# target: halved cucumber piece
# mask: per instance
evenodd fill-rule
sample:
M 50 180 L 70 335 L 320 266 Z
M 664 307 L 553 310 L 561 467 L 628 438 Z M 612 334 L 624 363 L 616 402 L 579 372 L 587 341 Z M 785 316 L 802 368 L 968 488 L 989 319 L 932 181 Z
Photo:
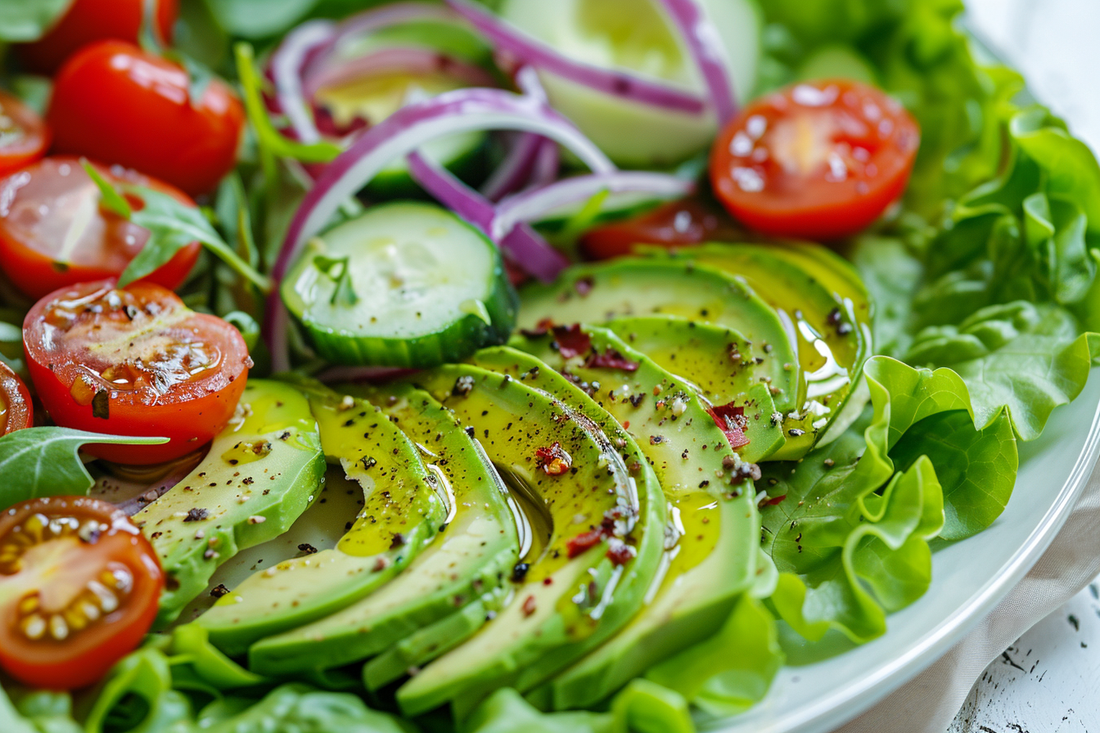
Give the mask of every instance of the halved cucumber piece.
M 284 560 L 252 575 L 197 620 L 209 632 L 212 643 L 231 655 L 242 654 L 257 640 L 307 623 L 330 614 L 369 594 L 403 570 L 434 536 L 449 510 L 449 500 L 434 474 L 425 465 L 415 444 L 375 407 L 364 400 L 346 399 L 320 387 L 309 389 L 310 405 L 319 427 L 322 447 L 329 462 L 339 464 L 347 476 L 362 486 L 364 503 L 360 511 L 346 519 L 355 522 L 333 549 Z
M 543 542 L 525 555 L 514 598 L 478 634 L 424 668 L 397 691 L 397 701 L 406 715 L 422 713 L 451 702 L 460 718 L 493 690 L 505 685 L 526 691 L 617 632 L 642 605 L 644 593 L 659 569 L 664 533 L 664 502 L 652 481 L 639 485 L 609 439 L 582 410 L 528 387 L 510 376 L 465 365 L 452 365 L 414 376 L 415 381 L 445 402 L 469 431 L 478 436 L 495 465 L 511 479 L 511 491 L 523 494 L 549 531 Z
M 664 82 L 705 95 L 703 80 L 687 49 L 661 5 L 653 0 L 504 0 L 499 11 L 502 18 L 571 59 Z M 596 90 L 543 70 L 539 74 L 552 105 L 574 123 L 617 163 L 629 167 L 653 167 L 678 163 L 710 145 L 718 126 L 712 113 L 699 115 L 642 104 Z M 715 28 L 726 53 L 733 91 L 743 101 L 749 98 L 756 83 L 762 15 L 754 0 L 704 0 L 701 7 Z
M 559 324 L 585 323 L 596 324 L 627 316 L 671 315 L 693 321 L 709 322 L 735 331 L 751 342 L 755 360 L 754 374 L 772 388 L 773 400 L 778 410 L 785 413 L 797 407 L 799 377 L 798 364 L 790 336 L 773 309 L 742 282 L 721 271 L 674 260 L 626 258 L 605 263 L 569 268 L 552 285 L 535 285 L 524 288 L 518 322 L 520 329 L 535 329 L 546 320 Z
M 783 447 L 786 441 L 782 417 L 777 414 L 769 385 L 760 381 L 755 372 L 754 352 L 751 343 L 734 331 L 710 324 L 691 322 L 668 316 L 615 319 L 605 326 L 634 349 L 650 358 L 656 365 L 682 379 L 714 406 L 735 406 L 743 411 L 742 429 L 750 443 L 738 451 L 743 460 L 756 463 L 769 458 Z
M 425 367 L 462 359 L 481 346 L 501 343 L 508 337 L 515 319 L 516 297 L 506 277 L 500 252 L 492 242 L 451 212 L 434 205 L 415 202 L 398 202 L 373 207 L 357 218 L 337 226 L 310 242 L 283 282 L 281 293 L 289 311 L 302 323 L 318 355 L 336 364 Z
M 711 635 L 722 625 L 738 596 L 755 581 L 759 542 L 759 513 L 755 510 L 754 467 L 739 460 L 692 386 L 668 372 L 604 328 L 583 327 L 591 342 L 592 353 L 565 358 L 553 335 L 517 337 L 510 344 L 537 357 L 554 369 L 569 374 L 581 390 L 586 390 L 634 436 L 657 475 L 670 506 L 670 523 L 666 532 L 665 566 L 647 594 L 647 603 L 631 623 L 594 652 L 532 694 L 543 707 L 565 708 L 584 707 L 597 703 L 660 660 Z M 480 362 L 498 358 L 499 349 L 490 349 L 475 356 Z M 616 358 L 600 366 L 589 358 L 595 353 Z
M 368 396 L 382 407 L 386 423 L 392 421 L 414 441 L 437 481 L 451 497 L 452 514 L 440 522 L 441 533 L 402 574 L 372 594 L 328 617 L 256 643 L 250 651 L 251 667 L 265 674 L 285 674 L 346 665 L 378 654 L 442 621 L 459 616 L 469 622 L 465 626 L 449 625 L 453 640 L 465 639 L 484 623 L 485 614 L 470 616 L 463 610 L 472 603 L 491 610 L 500 604 L 521 546 L 505 486 L 476 441 L 460 427 L 452 415 L 428 394 L 407 385 L 395 384 L 377 388 L 350 388 L 358 394 Z M 414 650 L 424 654 L 410 661 L 410 665 L 421 664 L 444 650 L 421 645 Z

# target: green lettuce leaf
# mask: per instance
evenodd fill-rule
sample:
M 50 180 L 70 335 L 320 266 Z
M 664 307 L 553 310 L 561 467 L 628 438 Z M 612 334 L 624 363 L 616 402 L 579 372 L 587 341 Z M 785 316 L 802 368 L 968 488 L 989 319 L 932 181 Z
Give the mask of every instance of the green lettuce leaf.
M 28 42 L 38 40 L 58 19 L 68 8 L 73 0 L 28 0 L 20 2 L 8 2 L 0 3 L 0 41 L 11 42 Z
M 243 709 L 243 701 L 221 702 L 211 710 L 200 713 L 197 727 L 210 733 L 268 733 L 273 730 L 282 733 L 327 733 L 337 731 L 341 733 L 407 733 L 408 728 L 391 715 L 369 709 L 360 698 L 352 694 L 318 691 L 301 684 L 287 684 L 274 689 L 259 701 Z

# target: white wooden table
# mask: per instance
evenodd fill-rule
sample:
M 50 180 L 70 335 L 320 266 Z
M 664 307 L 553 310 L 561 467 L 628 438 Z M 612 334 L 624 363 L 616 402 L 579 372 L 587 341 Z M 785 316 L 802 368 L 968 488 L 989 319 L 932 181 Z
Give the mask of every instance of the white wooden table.
M 1091 586 L 1024 635 L 985 671 L 948 733 L 1100 733 L 1100 578 Z M 968 0 L 971 24 L 997 53 L 1023 72 L 1034 94 L 1068 122 L 1072 130 L 1095 150 L 1100 150 L 1100 0 Z

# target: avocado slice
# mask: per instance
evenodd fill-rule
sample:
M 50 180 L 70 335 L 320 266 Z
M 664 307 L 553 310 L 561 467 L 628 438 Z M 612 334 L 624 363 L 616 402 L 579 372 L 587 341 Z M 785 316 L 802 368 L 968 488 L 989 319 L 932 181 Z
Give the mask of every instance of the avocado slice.
M 197 620 L 208 631 L 212 643 L 231 655 L 241 654 L 258 640 L 330 614 L 370 593 L 400 572 L 435 535 L 449 509 L 436 475 L 425 466 L 416 445 L 369 401 L 340 395 L 318 386 L 308 386 L 309 404 L 319 428 L 322 448 L 328 461 L 340 464 L 346 476 L 361 485 L 365 502 L 351 527 L 334 548 L 303 557 L 287 559 L 252 575 Z
M 834 417 L 839 414 L 852 389 L 863 363 L 870 354 L 869 330 L 856 320 L 853 312 L 810 272 L 794 261 L 791 255 L 781 256 L 764 246 L 747 244 L 708 244 L 675 254 L 651 251 L 650 255 L 659 261 L 668 261 L 672 258 L 721 270 L 743 281 L 773 309 L 784 323 L 793 324 L 794 342 L 802 377 L 799 384 L 799 408 L 784 423 L 788 444 L 777 454 L 776 459 L 796 459 L 810 449 Z
M 316 422 L 304 397 L 292 387 L 276 382 L 251 379 L 247 384 L 234 419 L 213 441 L 205 458 L 190 474 L 160 498 L 134 515 L 133 521 L 149 539 L 167 576 L 166 587 L 160 598 L 158 624 L 170 623 L 191 600 L 204 590 L 217 567 L 234 556 L 239 550 L 268 541 L 287 530 L 319 494 L 325 466 Z
M 718 326 L 666 316 L 615 319 L 604 325 L 634 349 L 650 358 L 656 365 L 686 381 L 712 405 L 740 407 L 743 411 L 744 423 L 742 429 L 750 443 L 737 451 L 744 461 L 756 463 L 770 457 L 782 448 L 786 441 L 782 416 L 778 417 L 769 386 L 756 378 L 754 355 L 751 344 L 740 334 Z
M 451 409 L 468 430 L 479 437 L 495 466 L 511 479 L 510 488 L 543 513 L 550 534 L 536 551 L 527 553 L 513 578 L 518 581 L 513 599 L 475 636 L 436 660 L 397 690 L 397 701 L 405 714 L 416 715 L 450 702 L 460 718 L 489 693 L 503 685 L 526 691 L 618 632 L 641 607 L 645 592 L 661 567 L 665 503 L 651 480 L 638 484 L 610 439 L 584 411 L 523 384 L 512 376 L 465 365 L 449 365 L 412 378 Z
M 443 621 L 449 621 L 447 640 L 462 641 L 484 624 L 486 615 L 499 605 L 507 579 L 519 557 L 520 540 L 505 486 L 477 442 L 459 426 L 452 414 L 426 393 L 404 384 L 392 384 L 381 387 L 353 387 L 345 389 L 373 400 L 390 420 L 413 440 L 450 499 L 451 514 L 439 521 L 440 534 L 404 572 L 369 596 L 325 618 L 258 642 L 250 649 L 250 666 L 261 673 L 274 675 L 343 666 L 385 651 L 401 641 Z M 425 658 L 415 658 L 399 669 L 401 674 L 444 650 L 424 648 Z M 478 603 L 485 611 L 468 613 L 466 609 Z
M 740 460 L 690 384 L 667 372 L 605 328 L 583 327 L 594 352 L 618 357 L 604 366 L 595 366 L 584 353 L 566 357 L 552 334 L 514 338 L 510 345 L 532 354 L 585 389 L 637 439 L 658 476 L 673 511 L 667 536 L 678 540 L 667 544 L 666 569 L 649 592 L 647 605 L 624 629 L 598 649 L 531 695 L 540 706 L 560 709 L 589 706 L 604 699 L 647 668 L 683 648 L 707 638 L 723 624 L 739 595 L 750 588 L 756 576 L 760 528 L 753 483 L 754 467 Z M 478 359 L 490 359 L 494 350 L 486 350 Z
M 743 335 L 753 345 L 757 377 L 773 388 L 773 400 L 778 410 L 786 414 L 799 406 L 799 374 L 792 323 L 786 328 L 773 309 L 744 283 L 719 270 L 671 259 L 624 258 L 608 262 L 569 268 L 553 284 L 529 286 L 522 291 L 518 325 L 520 329 L 533 330 L 548 321 L 557 324 L 589 323 L 596 324 L 623 317 L 664 314 L 723 326 Z

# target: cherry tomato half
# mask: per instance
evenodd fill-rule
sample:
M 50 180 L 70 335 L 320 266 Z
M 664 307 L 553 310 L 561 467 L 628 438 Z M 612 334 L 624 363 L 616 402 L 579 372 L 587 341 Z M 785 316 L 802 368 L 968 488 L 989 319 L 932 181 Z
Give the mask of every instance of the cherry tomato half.
M 0 435 L 5 435 L 14 431 L 30 427 L 33 423 L 33 404 L 27 387 L 7 364 L 0 362 Z
M 144 18 L 144 7 L 146 0 L 74 0 L 58 22 L 40 40 L 18 46 L 19 56 L 28 69 L 50 75 L 73 53 L 91 42 L 108 39 L 117 39 L 137 43 Z M 178 0 L 157 0 L 157 28 L 163 42 L 171 42 L 173 27 L 178 16 Z
M 0 514 L 0 667 L 25 684 L 52 689 L 71 689 L 86 686 L 100 679 L 114 663 L 137 647 L 155 619 L 158 599 L 165 583 L 154 549 L 123 512 L 110 503 L 82 497 L 48 497 L 23 502 Z
M 233 167 L 244 122 L 243 106 L 228 85 L 218 79 L 211 80 L 197 103 L 190 99 L 187 73 L 178 65 L 143 51 L 129 42 L 103 41 L 88 45 L 72 56 L 58 72 L 47 116 L 54 131 L 54 152 L 84 155 L 100 161 L 127 166 L 174 185 L 191 195 L 210 192 Z
M 580 239 L 581 250 L 588 259 L 601 260 L 627 255 L 634 251 L 637 245 L 655 245 L 671 248 L 693 245 L 708 241 L 730 241 L 740 238 L 741 234 L 729 219 L 728 215 L 694 199 L 684 199 L 663 204 L 637 216 L 600 225 L 587 231 Z
M 919 124 L 895 101 L 871 86 L 846 79 L 800 83 L 764 97 L 745 108 L 717 139 L 711 153 L 710 174 L 715 193 L 735 218 L 768 235 L 831 240 L 853 235 L 873 223 L 904 190 L 919 147 Z
M 110 280 L 76 285 L 58 290 L 36 303 L 26 317 L 23 330 L 28 366 L 38 397 L 54 422 L 67 427 L 116 435 L 169 437 L 169 444 L 144 446 L 90 445 L 85 448 L 90 454 L 122 464 L 142 465 L 169 461 L 199 449 L 221 431 L 235 412 L 252 364 L 244 339 L 236 328 L 219 318 L 193 312 L 172 292 L 154 284 L 136 283 L 119 290 Z
M 51 156 L 0 181 L 0 268 L 19 289 L 35 300 L 66 285 L 119 276 L 150 238 L 148 230 L 101 208 L 99 190 L 77 158 Z M 149 281 L 174 289 L 183 283 L 200 255 L 201 245 L 195 242 L 182 249 L 167 263 L 148 276 Z M 130 183 L 168 194 L 191 206 L 195 203 L 178 190 L 130 170 L 96 166 L 97 171 L 113 184 Z M 142 202 L 135 194 L 126 194 L 133 208 L 140 209 Z
M 5 176 L 44 156 L 49 146 L 51 137 L 49 129 L 41 117 L 17 98 L 0 90 L 0 176 Z

